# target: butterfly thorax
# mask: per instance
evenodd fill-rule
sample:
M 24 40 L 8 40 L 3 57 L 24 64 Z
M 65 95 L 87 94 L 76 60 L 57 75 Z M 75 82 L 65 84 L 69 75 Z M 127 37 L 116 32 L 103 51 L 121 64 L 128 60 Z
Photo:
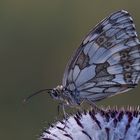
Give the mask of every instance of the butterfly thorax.
M 64 104 L 72 106 L 77 105 L 79 104 L 71 94 L 71 92 L 66 89 L 66 88 L 61 85 L 56 86 L 58 87 L 52 89 L 50 93 L 51 97 L 56 100 L 58 100 L 62 102 L 64 102 Z

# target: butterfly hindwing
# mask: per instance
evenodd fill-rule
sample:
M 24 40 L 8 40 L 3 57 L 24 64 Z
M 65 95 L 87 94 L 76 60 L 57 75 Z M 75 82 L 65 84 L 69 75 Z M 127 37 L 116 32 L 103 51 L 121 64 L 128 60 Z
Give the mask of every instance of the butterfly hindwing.
M 114 13 L 105 19 L 94 28 L 85 38 L 80 46 L 76 51 L 70 60 L 66 68 L 63 79 L 63 86 L 67 88 L 68 90 L 73 91 L 77 90 L 79 98 L 83 98 L 89 99 L 93 101 L 99 100 L 108 96 L 111 96 L 117 93 L 123 92 L 132 88 L 138 83 L 140 75 L 139 73 L 140 69 L 140 44 L 136 33 L 134 24 L 132 19 L 128 12 L 122 10 Z

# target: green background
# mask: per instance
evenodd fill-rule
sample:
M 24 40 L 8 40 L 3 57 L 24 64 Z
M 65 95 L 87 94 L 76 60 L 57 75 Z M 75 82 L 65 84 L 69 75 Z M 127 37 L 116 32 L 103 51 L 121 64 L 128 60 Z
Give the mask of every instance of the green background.
M 57 102 L 52 100 L 47 94 L 34 97 L 29 103 L 25 104 L 21 103 L 23 99 L 32 93 L 40 89 L 47 88 L 52 88 L 62 83 L 61 82 L 64 70 L 67 62 L 72 53 L 79 45 L 84 36 L 100 21 L 112 12 L 122 9 L 129 11 L 133 16 L 134 22 L 135 22 L 138 34 L 140 34 L 140 1 L 122 0 L 113 1 L 109 0 L 37 0 L 5 0 L 0 2 L 0 140 L 35 140 L 38 136 L 43 128 L 56 119 L 57 113 Z M 102 101 L 97 103 L 99 105 L 110 106 L 117 105 L 121 106 L 124 105 L 138 105 L 140 96 L 139 92 L 140 86 L 135 89 L 127 93 L 129 94 L 122 94 Z

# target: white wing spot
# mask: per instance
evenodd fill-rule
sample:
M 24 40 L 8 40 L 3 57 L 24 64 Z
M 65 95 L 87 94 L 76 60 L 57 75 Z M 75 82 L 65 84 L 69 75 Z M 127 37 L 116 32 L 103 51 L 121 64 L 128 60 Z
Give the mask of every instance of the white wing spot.
M 97 66 L 93 65 L 90 65 L 92 66 L 87 67 L 82 70 L 81 71 L 76 81 L 76 85 L 79 86 L 84 83 L 85 83 L 89 80 L 92 79 L 95 75 L 95 67 Z

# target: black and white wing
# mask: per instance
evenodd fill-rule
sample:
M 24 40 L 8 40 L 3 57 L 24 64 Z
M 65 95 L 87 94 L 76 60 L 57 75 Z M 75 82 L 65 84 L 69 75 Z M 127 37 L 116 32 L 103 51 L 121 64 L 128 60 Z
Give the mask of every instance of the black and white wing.
M 80 99 L 88 99 L 92 101 L 96 101 L 128 90 L 134 88 L 138 84 L 140 76 L 140 43 L 137 37 L 137 34 L 135 30 L 135 26 L 131 17 L 128 12 L 122 10 L 112 14 L 101 22 L 88 34 L 74 54 L 71 58 L 66 68 L 63 79 L 63 86 L 67 89 L 72 92 L 73 96 Z

